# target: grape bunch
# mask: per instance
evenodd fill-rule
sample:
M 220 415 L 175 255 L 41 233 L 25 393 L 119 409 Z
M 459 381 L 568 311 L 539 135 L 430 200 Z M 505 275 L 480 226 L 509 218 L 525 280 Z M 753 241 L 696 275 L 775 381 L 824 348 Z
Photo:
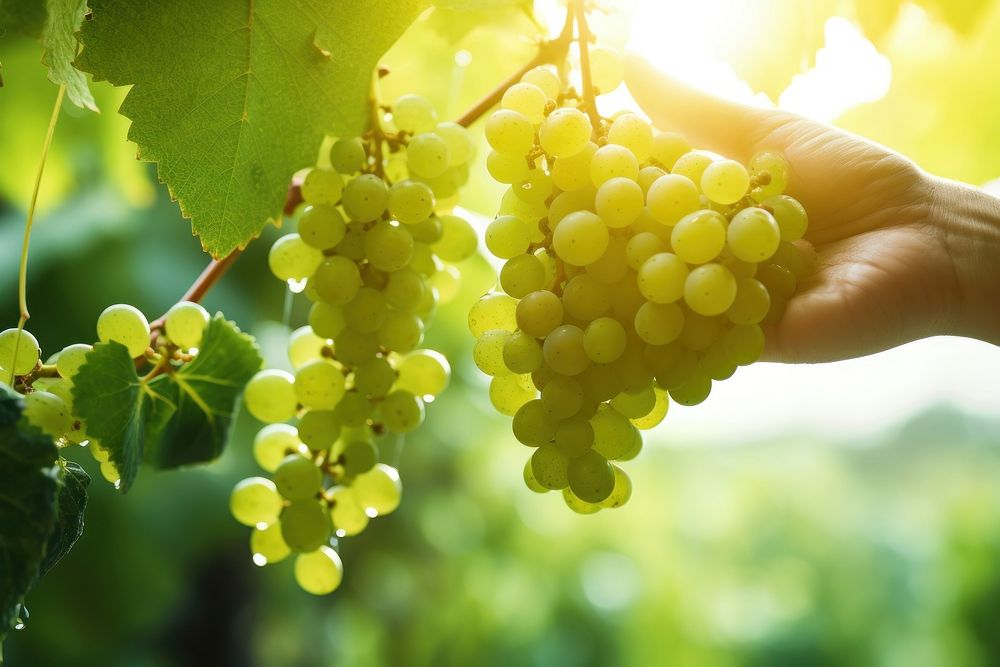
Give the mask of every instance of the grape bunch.
M 36 338 L 28 331 L 12 328 L 0 333 L 0 380 L 24 394 L 26 420 L 51 437 L 61 446 L 76 444 L 85 446 L 99 464 L 102 475 L 112 484 L 118 484 L 120 476 L 106 449 L 87 432 L 85 421 L 75 414 L 73 391 L 75 377 L 94 346 L 80 343 L 69 345 L 42 364 L 40 347 Z M 151 345 L 151 327 L 145 315 L 135 307 L 125 304 L 115 304 L 105 309 L 98 318 L 96 328 L 99 342 L 117 342 L 124 346 L 133 359 L 145 357 Z M 156 338 L 161 353 L 195 355 L 209 320 L 209 313 L 197 303 L 183 301 L 174 305 L 163 318 L 164 331 Z
M 301 289 L 312 303 L 306 325 L 291 333 L 287 352 L 295 375 L 275 368 L 262 371 L 247 384 L 244 397 L 248 411 L 265 425 L 252 445 L 256 463 L 272 477 L 255 477 L 239 482 L 230 499 L 234 518 L 253 528 L 250 545 L 254 561 L 260 565 L 277 562 L 296 552 L 294 575 L 302 589 L 317 595 L 333 592 L 342 580 L 342 563 L 330 540 L 358 534 L 372 518 L 392 512 L 400 502 L 401 486 L 398 471 L 383 460 L 378 436 L 409 433 L 423 423 L 425 403 L 447 388 L 450 366 L 439 352 L 418 348 L 438 303 L 454 298 L 460 275 L 452 263 L 470 257 L 477 249 L 477 235 L 467 221 L 453 213 L 458 189 L 466 180 L 474 149 L 466 129 L 452 122 L 436 122 L 434 110 L 424 98 L 408 94 L 391 106 L 394 132 L 378 126 L 362 137 L 339 138 L 329 149 L 329 166 L 310 170 L 300 186 L 305 205 L 298 218 L 297 232 L 281 236 L 268 255 L 272 272 L 294 290 Z
M 800 202 L 784 194 L 789 170 L 781 155 L 767 150 L 753 157 L 748 166 L 692 147 L 676 133 L 655 131 L 645 119 L 627 111 L 604 119 L 550 69 L 540 66 L 506 91 L 499 108 L 486 122 L 485 133 L 492 150 L 486 163 L 493 178 L 510 186 L 485 234 L 488 251 L 505 262 L 499 272 L 499 290 L 488 293 L 470 309 L 469 326 L 477 339 L 473 356 L 480 370 L 491 376 L 490 397 L 498 411 L 511 417 L 514 438 L 534 449 L 524 469 L 524 481 L 533 491 L 559 490 L 571 509 L 585 514 L 624 504 L 632 493 L 629 478 L 616 463 L 634 458 L 642 446 L 641 432 L 664 420 L 670 400 L 689 407 L 707 399 L 713 385 L 760 358 L 765 343 L 761 324 L 779 319 L 803 269 L 803 257 L 795 243 L 806 231 L 807 215 Z M 621 83 L 621 70 L 604 50 L 594 81 L 608 91 Z

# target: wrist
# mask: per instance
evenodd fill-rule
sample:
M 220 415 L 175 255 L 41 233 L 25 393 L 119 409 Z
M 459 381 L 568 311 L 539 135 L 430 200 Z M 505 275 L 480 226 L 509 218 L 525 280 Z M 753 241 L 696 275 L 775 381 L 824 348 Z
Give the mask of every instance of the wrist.
M 980 339 L 1000 346 L 1000 199 L 978 188 L 936 177 L 933 189 L 933 222 L 942 239 L 954 269 L 957 292 L 954 296 L 956 303 L 956 316 L 951 333 Z

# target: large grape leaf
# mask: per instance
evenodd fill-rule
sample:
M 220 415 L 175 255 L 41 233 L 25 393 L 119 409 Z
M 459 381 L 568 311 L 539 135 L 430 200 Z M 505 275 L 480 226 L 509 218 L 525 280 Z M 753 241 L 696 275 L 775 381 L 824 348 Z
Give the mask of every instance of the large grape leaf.
M 93 19 L 84 23 L 81 36 L 84 47 L 75 64 L 82 69 L 116 85 L 134 85 L 119 111 L 133 121 L 128 138 L 138 144 L 140 159 L 158 162 L 158 172 L 208 252 L 219 258 L 257 237 L 268 221 L 279 220 L 289 180 L 294 171 L 313 164 L 324 133 L 346 134 L 360 131 L 365 123 L 370 74 L 382 54 L 426 5 L 426 0 L 343 0 L 322 3 L 300 0 L 90 0 Z
M 0 384 L 0 642 L 16 620 L 21 601 L 39 575 L 42 558 L 56 522 L 59 487 L 58 469 L 55 464 L 59 452 L 52 440 L 33 429 L 24 429 L 21 420 L 23 401 L 4 385 Z
M 148 394 L 136 372 L 136 367 L 125 346 L 115 342 L 97 344 L 86 356 L 86 360 L 74 378 L 73 389 L 74 409 L 87 425 L 87 431 L 109 451 L 110 459 L 117 469 L 121 479 L 120 490 L 127 491 L 136 477 L 143 455 Z
M 146 460 L 157 468 L 170 468 L 213 460 L 220 455 L 225 446 L 236 400 L 248 380 L 261 368 L 262 358 L 253 338 L 243 333 L 219 314 L 208 324 L 198 356 L 175 373 L 157 377 L 149 385 L 158 398 L 155 403 L 160 405 L 161 399 L 174 407 L 174 411 L 165 420 L 161 411 L 155 408 L 148 423 L 149 441 L 145 449 Z

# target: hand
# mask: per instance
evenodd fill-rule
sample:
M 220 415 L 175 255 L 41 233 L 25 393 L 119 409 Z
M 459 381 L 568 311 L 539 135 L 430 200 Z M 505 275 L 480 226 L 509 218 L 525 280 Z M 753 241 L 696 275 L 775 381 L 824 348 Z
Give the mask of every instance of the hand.
M 815 250 L 813 270 L 803 276 L 781 322 L 767 331 L 766 359 L 787 362 L 821 362 L 865 355 L 936 334 L 960 334 L 1000 343 L 1000 253 L 1000 202 L 985 193 L 929 176 L 908 159 L 884 147 L 838 129 L 784 111 L 745 106 L 693 89 L 659 72 L 642 59 L 632 56 L 628 62 L 626 82 L 631 93 L 659 129 L 680 132 L 695 145 L 746 163 L 756 152 L 770 148 L 784 155 L 790 166 L 788 194 L 800 200 L 810 216 L 805 251 Z M 992 287 L 994 299 L 978 297 L 983 281 Z M 971 275 L 959 259 L 978 265 Z M 987 257 L 971 257 L 982 250 Z

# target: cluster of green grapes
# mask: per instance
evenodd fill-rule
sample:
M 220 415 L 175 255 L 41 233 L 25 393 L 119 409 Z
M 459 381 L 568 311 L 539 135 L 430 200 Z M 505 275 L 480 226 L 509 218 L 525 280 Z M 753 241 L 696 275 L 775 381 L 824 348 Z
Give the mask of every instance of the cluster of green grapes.
M 62 446 L 77 444 L 86 447 L 99 464 L 102 475 L 113 484 L 118 484 L 120 476 L 106 449 L 87 432 L 85 421 L 75 414 L 73 393 L 74 379 L 93 347 L 89 344 L 71 344 L 50 357 L 45 364 L 41 363 L 41 350 L 36 338 L 29 331 L 13 328 L 0 332 L 0 379 L 24 394 L 26 419 Z M 134 360 L 150 354 L 151 334 L 150 324 L 143 313 L 131 305 L 115 304 L 105 309 L 98 318 L 96 327 L 98 340 L 105 343 L 114 341 L 123 345 Z M 209 319 L 207 311 L 197 303 L 183 301 L 174 305 L 164 317 L 164 334 L 157 339 L 161 354 L 179 353 L 187 357 L 196 354 Z
M 631 460 L 643 445 L 639 430 L 652 428 L 666 416 L 669 399 L 688 407 L 706 400 L 714 381 L 726 380 L 741 366 L 757 361 L 765 346 L 761 323 L 779 318 L 803 268 L 803 256 L 793 243 L 803 236 L 808 220 L 801 203 L 784 194 L 789 170 L 781 155 L 764 151 L 744 165 L 691 147 L 679 134 L 655 131 L 640 115 L 626 112 L 605 120 L 563 85 L 555 72 L 542 66 L 506 91 L 499 109 L 486 121 L 485 136 L 493 149 L 487 164 L 493 178 L 509 186 L 497 217 L 486 230 L 486 244 L 493 255 L 505 261 L 499 273 L 499 290 L 485 295 L 470 311 L 469 325 L 477 340 L 473 353 L 479 369 L 492 376 L 490 396 L 498 411 L 513 417 L 513 434 L 520 442 L 535 449 L 524 469 L 525 482 L 534 491 L 561 490 L 568 506 L 582 514 L 622 505 L 631 493 L 629 477 L 611 461 Z M 620 73 L 604 63 L 600 80 L 611 89 L 620 83 Z
M 453 213 L 457 190 L 466 180 L 474 149 L 466 129 L 456 124 L 436 121 L 433 109 L 423 97 L 407 95 L 391 106 L 394 132 L 377 127 L 363 137 L 341 138 L 330 146 L 330 168 L 313 168 L 300 186 L 305 205 L 299 216 L 297 231 L 277 239 L 268 258 L 273 273 L 293 289 L 302 289 L 312 303 L 307 325 L 292 333 L 289 343 L 289 358 L 295 374 L 273 369 L 261 371 L 247 385 L 244 396 L 247 410 L 266 425 L 254 439 L 254 459 L 273 478 L 255 477 L 239 482 L 230 499 L 235 519 L 253 528 L 250 547 L 256 564 L 275 563 L 297 552 L 294 575 L 302 589 L 317 595 L 333 592 L 342 580 L 342 563 L 330 539 L 358 534 L 373 517 L 394 511 L 400 500 L 401 487 L 398 472 L 383 461 L 376 440 L 385 433 L 404 434 L 416 429 L 424 420 L 424 403 L 445 390 L 451 373 L 445 358 L 433 350 L 418 349 L 437 304 L 455 297 L 460 273 L 451 264 L 475 254 L 478 238 L 467 221 Z

